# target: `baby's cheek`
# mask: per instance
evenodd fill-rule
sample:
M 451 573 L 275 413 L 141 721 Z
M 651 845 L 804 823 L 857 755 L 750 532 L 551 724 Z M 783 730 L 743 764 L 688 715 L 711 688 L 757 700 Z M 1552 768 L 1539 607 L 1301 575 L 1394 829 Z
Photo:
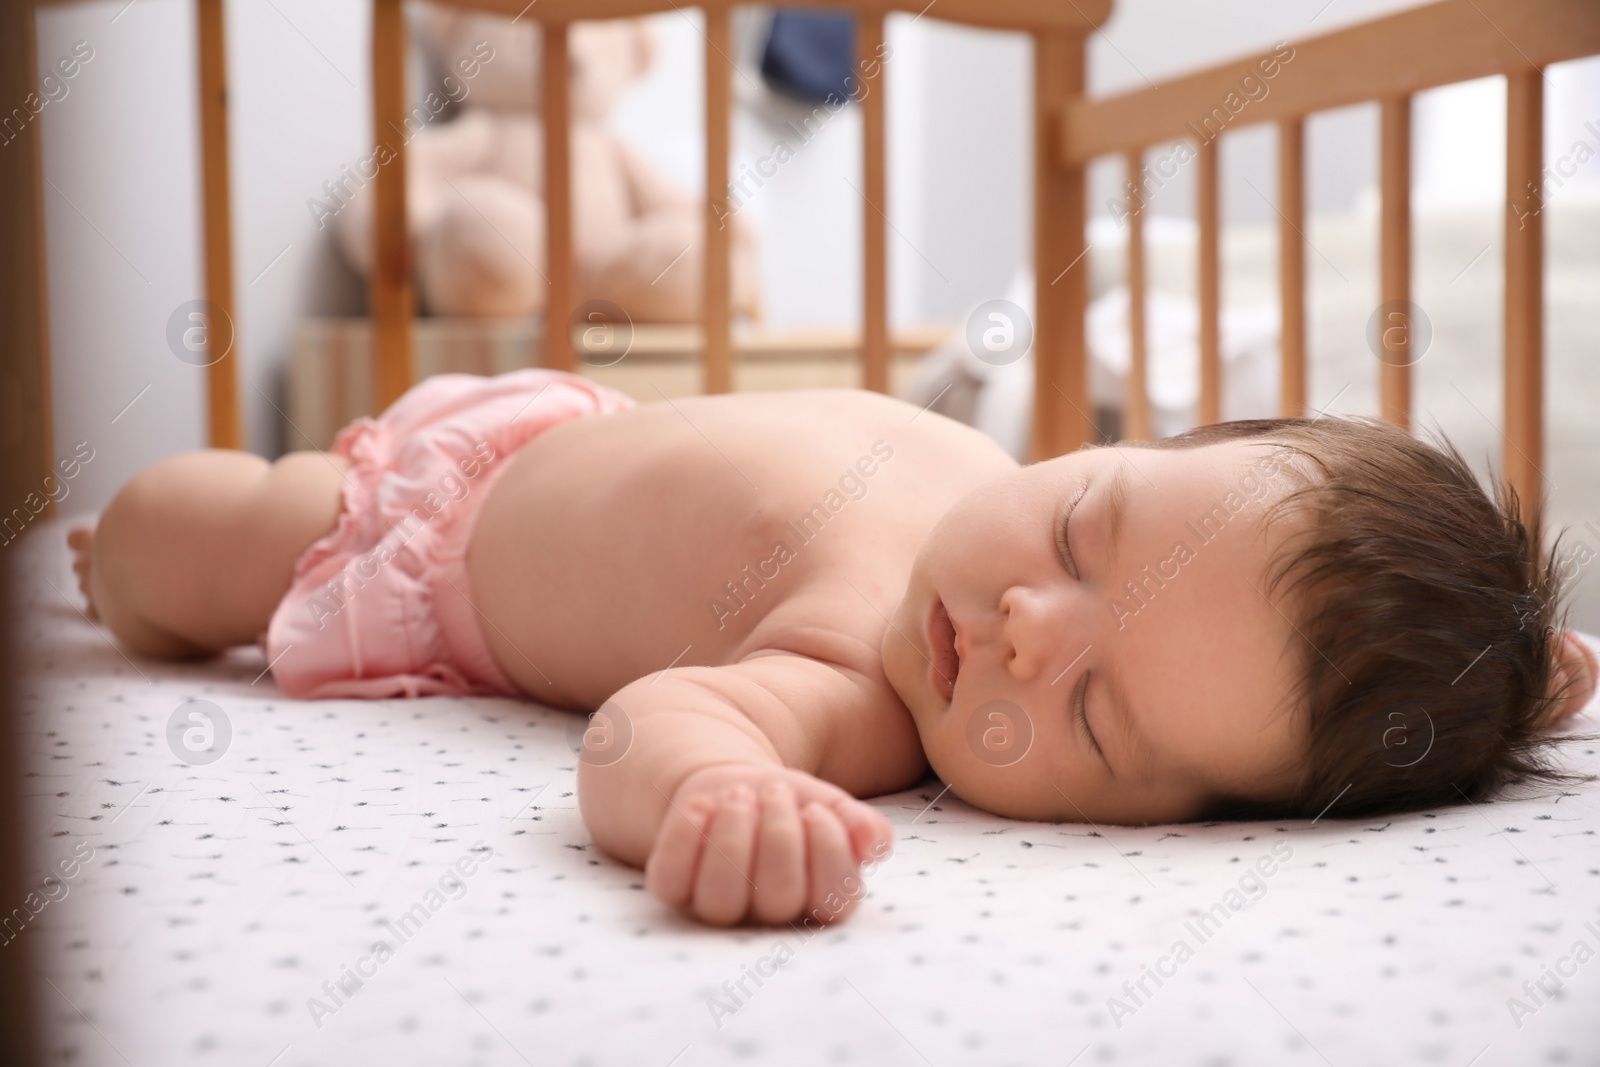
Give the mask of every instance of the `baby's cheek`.
M 1011 807 L 1029 774 L 1020 762 L 1008 759 L 1003 753 L 1014 737 L 1010 723 L 991 720 L 983 708 L 951 708 L 940 721 L 937 735 L 927 747 L 929 762 L 936 775 L 964 802 L 988 811 L 1005 814 Z

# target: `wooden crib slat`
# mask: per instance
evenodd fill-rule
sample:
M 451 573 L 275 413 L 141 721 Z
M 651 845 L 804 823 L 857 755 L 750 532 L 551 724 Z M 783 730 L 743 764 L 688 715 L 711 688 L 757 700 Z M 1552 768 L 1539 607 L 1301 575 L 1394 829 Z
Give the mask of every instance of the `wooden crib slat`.
M 1153 144 L 1193 135 L 1203 124 L 1235 130 L 1253 123 L 1279 120 L 1499 74 L 1531 64 L 1546 65 L 1600 53 L 1600 7 L 1592 0 L 1437 0 L 1292 43 L 1292 57 L 1286 48 L 1264 48 L 1189 75 L 1167 79 L 1158 87 L 1073 102 L 1059 118 L 1057 148 L 1064 162 L 1084 162 L 1140 144 Z M 1247 76 L 1270 88 L 1242 107 Z M 1263 58 L 1277 62 L 1276 74 L 1263 76 Z
M 1504 359 L 1505 363 L 1505 434 L 1507 442 L 1502 465 L 1509 483 L 1518 491 L 1525 520 L 1543 495 L 1544 430 L 1543 407 L 1543 247 L 1542 182 L 1544 107 L 1542 69 L 1526 68 L 1507 74 L 1507 211 L 1505 227 Z
M 728 9 L 724 6 L 707 6 L 705 12 L 704 80 L 705 84 L 705 178 L 706 198 L 705 257 L 703 263 L 702 325 L 704 332 L 703 390 L 707 393 L 724 393 L 732 389 L 730 228 L 725 215 L 727 199 L 730 144 L 731 81 L 734 56 Z
M 56 476 L 52 392 L 50 326 L 41 123 L 24 124 L 0 151 L 0 204 L 6 205 L 7 221 L 0 225 L 0 322 L 6 323 L 0 345 L 0 490 L 0 543 L 8 544 L 19 532 L 12 509 L 27 506 L 26 495 L 38 491 L 46 476 Z M 34 7 L 28 4 L 0 7 L 0 99 L 22 100 L 39 86 Z M 54 518 L 58 513 L 55 498 L 45 492 L 40 518 Z M 0 1005 L 0 1028 L 12 1025 L 7 1011 L 23 1012 L 21 1004 Z M 26 991 L 19 980 L 14 996 L 21 998 Z
M 541 27 L 541 109 L 544 137 L 544 179 L 546 210 L 546 266 L 548 285 L 544 315 L 543 366 L 570 372 L 576 367 L 571 338 L 571 319 L 574 307 L 569 91 L 568 28 L 565 23 L 544 22 Z
M 1380 301 L 1383 318 L 1379 325 L 1380 371 L 1380 414 L 1385 420 L 1407 429 L 1410 425 L 1412 344 L 1415 336 L 1409 308 L 1396 306 L 1410 302 L 1411 243 L 1411 97 L 1386 98 L 1380 104 L 1380 176 L 1381 198 L 1380 240 Z
M 51 407 L 48 271 L 46 262 L 42 123 L 7 115 L 0 155 L 0 200 L 6 215 L 0 223 L 0 459 L 0 541 L 7 551 L 0 572 L 0 603 L 8 609 L 4 632 L 0 632 L 0 669 L 5 679 L 0 699 L 0 842 L 0 900 L 21 901 L 36 877 L 31 846 L 21 847 L 29 817 L 21 786 L 37 742 L 24 737 L 21 673 L 36 661 L 34 647 L 16 639 L 39 610 L 20 595 L 24 576 L 41 568 L 22 566 L 11 543 L 34 521 L 57 516 L 55 493 L 67 498 L 62 467 L 56 466 Z M 45 1006 L 36 990 L 48 952 L 36 937 L 11 945 L 17 935 L 6 925 L 0 958 L 0 1028 L 13 1063 L 38 1063 L 48 1046 L 37 1038 Z M 33 5 L 23 3 L 0 6 L 0 99 L 20 108 L 41 86 Z M 95 422 L 88 438 L 103 453 L 126 443 L 133 425 L 111 426 Z M 59 539 L 61 530 L 33 530 L 33 549 L 41 538 Z M 19 912 L 6 911 L 2 923 L 9 925 Z M 116 359 L 124 353 L 105 353 L 103 358 Z
M 881 11 L 861 11 L 856 18 L 857 72 L 862 83 L 859 89 L 863 123 L 863 303 L 862 384 L 867 389 L 887 393 L 889 386 L 889 351 L 886 266 L 886 231 L 887 193 L 885 147 L 885 110 L 884 79 L 878 53 L 884 40 L 884 17 Z
M 414 299 L 406 214 L 405 27 L 401 0 L 374 0 L 372 41 L 373 113 L 373 137 L 388 148 L 387 160 L 377 169 L 373 224 L 374 256 L 369 288 L 373 321 L 374 391 L 377 409 L 381 411 L 405 392 L 413 382 L 412 333 Z
M 1199 400 L 1199 422 L 1204 425 L 1220 421 L 1220 266 L 1218 188 L 1218 138 L 1200 143 L 1197 159 L 1198 171 L 1197 209 L 1199 232 L 1198 240 L 1200 393 Z
M 1283 121 L 1279 127 L 1279 255 L 1281 323 L 1281 360 L 1280 413 L 1286 417 L 1300 417 L 1306 413 L 1307 382 L 1305 306 L 1305 277 L 1304 122 L 1297 118 Z
M 1062 107 L 1085 90 L 1083 37 L 1064 33 L 1034 33 L 1034 262 L 1036 305 L 1034 328 L 1035 380 L 1031 454 L 1034 459 L 1049 458 L 1075 449 L 1092 440 L 1095 426 L 1090 415 L 1085 317 L 1088 301 L 1085 174 L 1082 165 L 1064 165 L 1055 157 L 1055 130 Z
M 238 390 L 238 350 L 232 269 L 231 200 L 225 34 L 223 0 L 199 0 L 197 15 L 205 278 L 206 299 L 213 307 L 212 315 L 225 317 L 227 321 L 207 324 L 207 335 L 213 343 L 230 343 L 231 348 L 207 368 L 207 399 L 210 447 L 241 449 L 243 437 Z
M 1147 276 L 1143 216 L 1144 201 L 1141 187 L 1143 151 L 1133 151 L 1126 155 L 1127 179 L 1133 186 L 1128 199 L 1131 210 L 1128 217 L 1127 285 L 1129 294 L 1129 311 L 1130 363 L 1125 392 L 1123 438 L 1133 440 L 1148 440 L 1152 434 L 1147 376 L 1146 331 L 1147 318 L 1146 309 Z

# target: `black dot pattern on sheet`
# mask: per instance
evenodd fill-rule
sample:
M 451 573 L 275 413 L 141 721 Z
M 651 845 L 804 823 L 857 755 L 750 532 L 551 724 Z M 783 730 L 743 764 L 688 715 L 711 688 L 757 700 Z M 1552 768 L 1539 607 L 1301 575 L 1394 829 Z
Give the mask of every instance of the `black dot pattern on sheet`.
M 62 524 L 42 524 L 5 550 L 20 587 L 11 622 L 24 642 L 21 726 L 38 898 L 20 904 L 48 981 L 38 992 L 50 1063 L 329 1065 L 839 1063 L 1479 1064 L 1600 1062 L 1600 788 L 1591 782 L 1521 798 L 1377 820 L 1192 825 L 1133 828 L 1014 823 L 971 809 L 936 781 L 875 802 L 896 826 L 895 854 L 867 879 L 871 892 L 851 921 L 834 929 L 709 930 L 668 911 L 646 892 L 641 874 L 601 853 L 581 824 L 567 714 L 505 699 L 298 703 L 281 697 L 254 648 L 199 666 L 128 660 L 78 614 Z M 191 767 L 167 747 L 167 717 L 195 696 L 222 706 L 234 729 L 231 747 L 217 763 Z M 1562 757 L 1573 769 L 1600 773 L 1594 746 L 1575 744 Z M 1593 706 L 1577 726 L 1600 730 Z M 70 877 L 58 865 L 88 852 Z M 1573 965 L 1580 941 L 1594 956 Z M 474 873 L 449 875 L 467 857 Z

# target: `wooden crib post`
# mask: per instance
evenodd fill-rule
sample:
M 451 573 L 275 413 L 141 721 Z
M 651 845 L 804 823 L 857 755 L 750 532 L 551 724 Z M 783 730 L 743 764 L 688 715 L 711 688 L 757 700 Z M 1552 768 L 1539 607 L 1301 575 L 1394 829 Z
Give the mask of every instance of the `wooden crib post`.
M 1039 460 L 1072 451 L 1093 440 L 1094 430 L 1088 384 L 1088 362 L 1085 323 L 1089 293 L 1086 233 L 1086 188 L 1084 163 L 1060 158 L 1058 128 L 1067 104 L 1084 93 L 1084 35 L 1056 30 L 1034 32 L 1034 229 L 1035 317 L 1034 328 L 1035 380 L 1031 456 Z
M 1127 286 L 1129 294 L 1129 321 L 1130 361 L 1125 393 L 1123 439 L 1148 440 L 1152 434 L 1148 386 L 1146 347 L 1147 316 L 1146 309 L 1147 275 L 1143 215 L 1145 204 L 1142 185 L 1143 151 L 1136 149 L 1125 154 L 1127 179 L 1131 186 L 1128 198 Z
M 703 392 L 722 393 L 732 390 L 730 219 L 727 212 L 730 135 L 731 83 L 734 61 L 729 8 L 722 4 L 709 4 L 703 8 L 705 19 L 704 80 L 705 84 L 705 195 L 706 213 L 702 289 L 702 327 L 704 340 Z
M 372 320 L 374 400 L 379 412 L 400 397 L 412 383 L 412 321 L 414 306 L 406 201 L 405 27 L 401 0 L 374 0 L 372 33 L 373 139 L 387 150 L 379 156 L 373 216 L 374 259 L 369 285 Z
M 1305 256 L 1304 157 L 1304 121 L 1298 117 L 1279 123 L 1279 219 L 1280 325 L 1281 341 L 1280 364 L 1280 414 L 1286 417 L 1302 417 L 1306 411 Z
M 62 473 L 54 466 L 41 126 L 37 121 L 4 130 L 0 154 L 0 277 L 0 403 L 0 545 L 8 546 L 25 528 L 36 502 L 42 500 L 32 518 L 54 518 L 56 511 L 49 477 Z M 21 903 L 32 888 L 44 850 L 36 846 L 31 804 L 23 795 L 33 743 L 24 744 L 22 691 L 27 687 L 21 675 L 30 664 L 13 636 L 29 625 L 30 608 L 20 596 L 12 596 L 25 569 L 8 557 L 0 573 L 0 609 L 7 613 L 0 635 L 0 843 L 0 900 Z M 17 938 L 8 928 L 0 952 L 0 1026 L 14 1062 L 29 1063 L 44 1055 L 34 1023 L 47 1011 L 38 993 L 45 949 L 39 936 Z M 40 87 L 33 3 L 0 4 L 0 100 L 21 103 Z M 93 445 L 109 444 L 108 434 L 97 428 Z M 14 508 L 23 511 L 23 526 L 18 527 Z M 47 529 L 33 536 L 61 534 Z
M 884 80 L 879 52 L 884 41 L 884 17 L 881 11 L 860 11 L 856 18 L 857 62 L 855 77 L 859 79 L 863 125 L 863 292 L 862 385 L 868 389 L 887 393 L 889 386 L 889 345 L 887 312 L 886 239 L 887 185 L 886 181 Z
M 1410 427 L 1411 369 L 1415 331 L 1408 306 L 1403 310 L 1392 305 L 1409 305 L 1411 294 L 1411 97 L 1389 97 L 1381 102 L 1381 141 L 1380 301 L 1383 318 L 1378 327 L 1378 344 L 1384 356 L 1380 357 L 1380 415 L 1386 420 L 1405 429 Z
M 1201 425 L 1218 422 L 1221 418 L 1220 317 L 1220 264 L 1218 168 L 1220 131 L 1198 144 L 1197 217 L 1198 221 L 1199 399 L 1198 419 Z
M 238 393 L 238 343 L 233 293 L 226 52 L 223 0 L 199 0 L 197 10 L 205 291 L 214 316 L 219 314 L 227 321 L 207 323 L 208 341 L 226 337 L 230 343 L 227 352 L 207 366 L 208 441 L 212 448 L 242 448 L 242 431 Z
M 1525 521 L 1543 496 L 1543 205 L 1543 71 L 1531 66 L 1507 73 L 1507 210 L 1505 222 L 1504 362 L 1505 370 L 1505 448 L 1503 460 L 1504 475 L 1518 493 Z
M 0 200 L 7 208 L 0 220 L 0 322 L 7 324 L 0 338 L 0 500 L 0 543 L 7 544 L 21 532 L 12 521 L 15 507 L 29 509 L 28 494 L 38 492 L 46 477 L 57 474 L 54 463 L 49 313 L 41 123 L 33 122 L 10 134 L 0 153 Z M 0 99 L 21 101 L 39 86 L 33 4 L 0 5 Z M 55 499 L 44 492 L 41 514 L 48 519 L 56 515 Z M 0 857 L 0 872 L 6 872 L 11 857 Z M 0 1006 L 0 1019 L 6 1016 L 9 1006 Z
M 541 110 L 544 138 L 544 179 L 546 214 L 546 267 L 548 282 L 542 343 L 542 362 L 545 367 L 571 372 L 576 364 L 571 341 L 571 317 L 574 310 L 569 88 L 568 27 L 564 22 L 546 21 L 541 24 Z

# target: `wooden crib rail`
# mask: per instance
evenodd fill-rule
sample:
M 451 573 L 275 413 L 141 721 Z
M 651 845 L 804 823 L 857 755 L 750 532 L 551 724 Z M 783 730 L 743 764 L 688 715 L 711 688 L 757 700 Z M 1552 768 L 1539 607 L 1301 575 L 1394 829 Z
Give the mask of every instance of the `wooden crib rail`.
M 861 16 L 880 18 L 894 11 L 986 28 L 1038 32 L 1084 32 L 1102 24 L 1110 14 L 1113 0 L 932 0 L 786 0 L 784 7 L 802 6 L 845 11 Z M 725 13 L 751 0 L 707 0 L 690 6 L 667 0 L 538 0 L 534 5 L 525 0 L 437 0 L 447 4 L 552 23 L 633 17 L 694 8 Z
M 882 44 L 886 15 L 895 12 L 1032 35 L 1035 52 L 1035 264 L 1038 305 L 1033 335 L 1042 400 L 1035 404 L 1035 452 L 1059 452 L 1090 439 L 1084 318 L 1087 302 L 1087 270 L 1073 270 L 1086 254 L 1083 167 L 1055 159 L 1056 125 L 1068 104 L 1083 92 L 1084 38 L 1110 15 L 1113 0 L 793 0 L 794 4 L 852 12 L 857 16 L 858 76 L 869 90 L 863 95 L 863 296 L 861 360 L 865 387 L 887 390 L 890 349 L 887 308 L 887 168 Z M 372 0 L 372 125 L 381 163 L 374 181 L 373 266 L 369 281 L 374 343 L 374 391 L 380 407 L 397 398 L 413 380 L 412 326 L 415 304 L 406 220 L 405 25 L 401 0 Z M 565 325 L 574 310 L 572 203 L 567 96 L 567 27 L 572 21 L 637 16 L 684 8 L 671 0 L 438 0 L 541 23 L 548 289 L 545 322 Z M 703 0 L 705 55 L 706 158 L 703 385 L 710 392 L 732 388 L 729 239 L 725 226 L 733 47 L 728 23 L 737 0 Z M 234 318 L 228 88 L 223 0 L 196 0 L 206 297 L 223 315 Z M 227 353 L 208 366 L 209 442 L 215 447 L 242 447 L 244 436 L 238 393 L 240 346 L 236 338 Z M 544 362 L 562 369 L 574 368 L 570 334 L 559 326 L 545 331 Z M 48 397 L 37 387 L 27 393 L 46 416 L 31 435 L 49 444 Z M 33 7 L 74 0 L 23 0 L 30 31 Z M 48 350 L 40 353 L 40 374 L 48 374 Z M 44 277 L 42 248 L 36 264 Z
M 1049 146 L 1062 105 L 1082 91 L 1083 38 L 1110 13 L 1110 0 L 939 0 L 939 8 L 917 0 L 800 0 L 804 5 L 847 9 L 856 13 L 859 93 L 863 115 L 862 385 L 887 392 L 890 356 L 887 304 L 887 176 L 883 52 L 885 14 L 896 10 L 991 28 L 1030 30 L 1036 45 L 1037 144 Z M 536 7 L 521 0 L 450 0 L 458 5 L 537 20 L 542 26 L 542 84 L 548 275 L 543 360 L 546 365 L 569 371 L 576 366 L 568 324 L 575 309 L 567 80 L 568 21 L 638 15 L 678 8 L 668 0 L 540 0 Z M 726 224 L 734 44 L 730 29 L 731 0 L 712 0 L 699 6 L 704 14 L 705 199 L 702 384 L 707 393 L 732 389 L 730 240 Z M 386 141 L 392 162 L 378 170 L 375 267 L 371 278 L 378 402 L 387 405 L 410 383 L 412 295 L 405 237 L 404 139 Z M 1087 271 L 1079 271 L 1060 286 L 1041 285 L 1034 343 L 1052 393 L 1066 399 L 1065 411 L 1050 403 L 1039 407 L 1040 437 L 1078 444 L 1088 439 L 1087 363 L 1082 336 Z M 1057 165 L 1049 149 L 1036 151 L 1039 168 L 1038 272 L 1058 281 L 1082 257 L 1084 224 L 1081 168 Z M 400 93 L 404 46 L 398 0 L 374 0 L 374 130 L 405 130 L 407 109 Z
M 1201 419 L 1211 422 L 1220 416 L 1217 142 L 1224 133 L 1252 123 L 1276 122 L 1279 134 L 1280 291 L 1282 318 L 1282 412 L 1294 416 L 1306 411 L 1304 228 L 1304 118 L 1315 112 L 1373 100 L 1380 104 L 1380 304 L 1409 302 L 1411 276 L 1411 99 L 1420 90 L 1495 75 L 1507 78 L 1507 153 L 1505 231 L 1505 391 L 1503 471 L 1527 505 L 1542 497 L 1543 429 L 1542 215 L 1538 212 L 1543 166 L 1543 68 L 1551 63 L 1600 54 L 1600 4 L 1593 0 L 1445 0 L 1292 44 L 1292 57 L 1267 76 L 1256 56 L 1218 65 L 1155 87 L 1104 99 L 1072 98 L 1058 119 L 1057 162 L 1064 168 L 1082 167 L 1099 156 L 1115 154 L 1126 159 L 1128 182 L 1141 185 L 1143 151 L 1163 143 L 1185 141 L 1197 144 Z M 1379 364 L 1381 416 L 1408 427 L 1411 408 L 1410 360 L 1390 357 Z M 1130 300 L 1132 352 L 1128 407 L 1135 432 L 1148 432 L 1145 409 L 1143 293 Z M 1143 288 L 1143 248 L 1129 246 L 1129 286 Z M 1129 242 L 1142 243 L 1143 226 L 1135 222 Z
M 1363 102 L 1413 95 L 1422 90 L 1600 53 L 1600 6 L 1592 0 L 1445 0 L 1293 43 L 1295 57 L 1271 83 L 1269 94 L 1230 118 L 1229 127 L 1303 117 L 1311 113 Z M 1138 146 L 1149 146 L 1193 136 L 1191 124 L 1212 111 L 1254 69 L 1257 54 L 1170 80 L 1159 86 L 1109 97 L 1075 100 L 1060 118 L 1059 154 L 1063 163 L 1080 163 Z

